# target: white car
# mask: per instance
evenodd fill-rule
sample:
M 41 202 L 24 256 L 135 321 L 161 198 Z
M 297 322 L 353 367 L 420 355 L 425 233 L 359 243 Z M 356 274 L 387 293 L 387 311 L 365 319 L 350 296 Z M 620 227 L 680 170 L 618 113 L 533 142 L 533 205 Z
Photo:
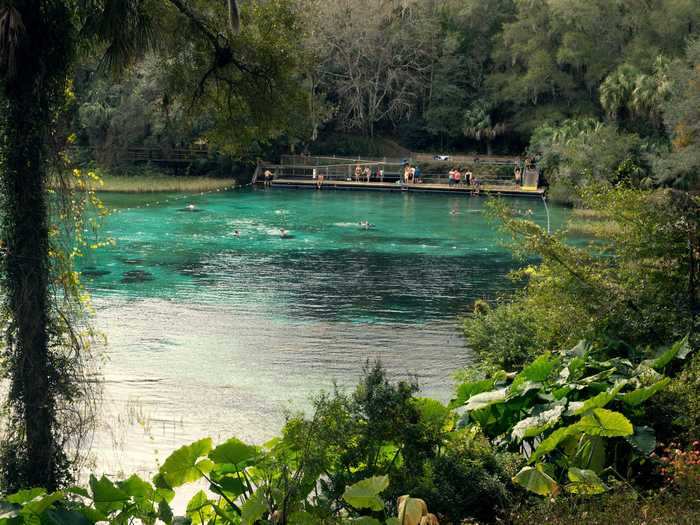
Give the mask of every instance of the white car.
M 432 160 L 447 161 L 450 159 L 449 155 L 435 155 Z

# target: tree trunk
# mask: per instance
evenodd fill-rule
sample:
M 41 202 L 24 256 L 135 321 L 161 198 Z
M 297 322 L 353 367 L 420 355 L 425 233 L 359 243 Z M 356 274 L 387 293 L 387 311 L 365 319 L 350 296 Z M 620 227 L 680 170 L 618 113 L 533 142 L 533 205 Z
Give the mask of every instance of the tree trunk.
M 23 27 L 14 55 L 17 66 L 15 71 L 7 70 L 3 79 L 4 108 L 2 122 L 3 140 L 0 145 L 1 176 L 3 195 L 2 233 L 6 251 L 3 260 L 3 283 L 6 307 L 10 317 L 5 351 L 9 366 L 10 389 L 8 394 L 10 434 L 1 458 L 5 491 L 24 487 L 41 486 L 53 491 L 60 481 L 64 455 L 55 438 L 55 393 L 60 386 L 50 353 L 49 288 L 49 237 L 45 181 L 47 170 L 47 142 L 53 105 L 62 101 L 69 56 L 70 17 L 65 5 L 57 1 L 43 6 L 39 0 L 21 0 L 14 3 Z

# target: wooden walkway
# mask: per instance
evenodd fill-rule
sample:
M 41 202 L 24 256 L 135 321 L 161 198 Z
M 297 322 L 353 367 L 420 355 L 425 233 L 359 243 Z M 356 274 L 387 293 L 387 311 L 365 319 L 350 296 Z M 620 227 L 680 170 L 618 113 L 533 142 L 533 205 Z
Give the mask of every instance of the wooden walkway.
M 325 180 L 322 185 L 322 190 L 360 190 L 402 192 L 416 192 L 473 195 L 478 193 L 475 188 L 468 186 L 451 186 L 447 184 L 435 183 L 401 184 L 384 182 L 362 182 L 339 180 Z M 479 195 L 494 195 L 528 197 L 535 197 L 540 198 L 544 193 L 544 189 L 538 188 L 522 188 L 512 185 L 483 185 L 478 192 Z M 295 189 L 315 189 L 316 181 L 307 179 L 289 178 L 290 179 L 281 178 L 272 180 L 271 187 Z

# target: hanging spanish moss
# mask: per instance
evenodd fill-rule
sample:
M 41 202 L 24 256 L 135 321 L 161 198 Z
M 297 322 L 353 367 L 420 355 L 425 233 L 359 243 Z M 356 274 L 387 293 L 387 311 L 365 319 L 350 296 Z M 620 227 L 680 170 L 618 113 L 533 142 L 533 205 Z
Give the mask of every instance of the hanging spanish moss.
M 0 274 L 3 296 L 2 327 L 4 338 L 1 373 L 8 386 L 4 407 L 5 417 L 0 454 L 1 489 L 5 492 L 35 485 L 51 490 L 70 480 L 72 459 L 70 452 L 84 434 L 82 430 L 92 411 L 79 402 L 86 394 L 85 382 L 79 379 L 85 372 L 81 351 L 85 341 L 82 330 L 75 325 L 81 314 L 75 310 L 78 284 L 69 268 L 70 258 L 62 257 L 57 235 L 50 225 L 47 180 L 52 163 L 51 148 L 54 117 L 64 104 L 68 69 L 73 53 L 73 23 L 66 3 L 57 1 L 17 0 L 0 12 L 0 72 L 2 83 L 2 108 L 0 154 L 2 213 L 1 223 L 2 247 Z

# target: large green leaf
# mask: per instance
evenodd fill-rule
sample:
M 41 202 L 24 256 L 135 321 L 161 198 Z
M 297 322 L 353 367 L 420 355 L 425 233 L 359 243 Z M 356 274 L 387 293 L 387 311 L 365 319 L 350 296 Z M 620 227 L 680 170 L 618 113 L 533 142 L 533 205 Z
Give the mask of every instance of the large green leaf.
M 569 426 L 557 429 L 540 443 L 531 456 L 529 462 L 532 463 L 556 449 L 559 445 L 562 442 L 570 436 L 576 433 L 580 432 L 579 427 L 575 424 Z
M 549 353 L 545 353 L 537 358 L 523 369 L 516 377 L 510 387 L 515 390 L 523 383 L 529 381 L 529 382 L 538 383 L 545 381 L 550 375 L 559 361 L 558 357 L 553 356 Z
M 259 451 L 257 447 L 249 445 L 235 438 L 232 438 L 217 447 L 209 453 L 208 457 L 217 464 L 227 464 L 240 465 L 248 462 L 259 455 Z
M 631 444 L 636 449 L 645 455 L 651 454 L 656 448 L 656 436 L 653 428 L 646 426 L 636 426 L 634 429 L 634 435 L 626 437 L 627 442 Z
M 558 405 L 537 415 L 526 418 L 517 423 L 513 428 L 511 434 L 514 440 L 521 440 L 539 435 L 553 426 L 559 421 L 564 410 L 564 405 Z
M 494 382 L 491 378 L 483 380 L 462 384 L 457 387 L 457 394 L 455 399 L 450 404 L 451 408 L 455 408 L 463 405 L 473 396 L 493 389 Z
M 666 377 L 647 387 L 642 387 L 630 392 L 623 394 L 620 398 L 627 404 L 633 406 L 637 406 L 641 404 L 658 392 L 664 388 L 671 382 L 670 378 Z
M 263 516 L 263 515 L 268 509 L 262 492 L 258 490 L 241 505 L 241 525 L 252 525 Z
M 375 476 L 360 481 L 350 486 L 346 487 L 343 495 L 343 499 L 352 506 L 358 509 L 368 509 L 376 511 L 382 510 L 384 506 L 383 501 L 378 495 L 387 488 L 389 484 L 389 480 L 388 476 Z
M 206 438 L 178 449 L 171 454 L 160 468 L 159 473 L 169 486 L 174 488 L 193 481 L 200 479 L 202 475 L 202 471 L 198 466 L 198 460 L 207 454 L 212 449 L 212 442 L 211 438 Z M 205 467 L 210 467 L 209 463 Z
M 633 427 L 630 421 L 621 413 L 601 408 L 596 408 L 583 416 L 576 426 L 587 435 L 592 435 L 608 437 L 625 437 L 633 434 Z
M 39 516 L 56 502 L 63 499 L 64 496 L 62 492 L 55 492 L 43 495 L 28 502 L 24 505 L 21 511 L 22 514 L 32 514 Z
M 592 470 L 580 469 L 572 466 L 568 471 L 568 476 L 570 483 L 566 485 L 566 490 L 574 494 L 591 495 L 599 494 L 605 492 L 607 488 L 597 474 Z
M 211 502 L 204 491 L 200 490 L 189 501 L 186 508 L 186 515 L 191 521 L 193 525 L 200 525 L 207 522 L 208 518 L 212 517 L 214 513 Z
M 32 489 L 24 489 L 12 494 L 5 497 L 5 501 L 6 500 L 11 503 L 23 504 L 45 494 L 46 494 L 46 490 L 42 488 L 34 488 Z
M 542 496 L 555 496 L 559 491 L 559 484 L 545 472 L 541 464 L 534 467 L 530 466 L 523 467 L 517 475 L 512 479 L 515 483 L 523 487 L 527 490 Z
M 685 359 L 685 358 L 691 350 L 688 340 L 688 336 L 686 336 L 659 355 L 649 363 L 652 368 L 659 370 L 666 367 L 674 358 L 678 357 L 681 359 Z
M 603 408 L 615 398 L 619 392 L 625 385 L 627 381 L 620 381 L 610 390 L 602 392 L 595 396 L 584 401 L 582 405 L 573 411 L 573 415 L 580 415 L 596 408 Z
M 474 411 L 482 409 L 495 404 L 499 404 L 505 401 L 507 393 L 507 388 L 500 389 L 481 393 L 471 397 L 466 404 L 466 410 L 470 411 Z
M 225 476 L 217 479 L 210 486 L 210 490 L 218 494 L 222 492 L 229 496 L 237 497 L 242 494 L 244 494 L 247 488 L 243 481 L 237 477 L 233 476 Z
M 129 499 L 129 495 L 124 491 L 117 487 L 114 483 L 104 476 L 99 479 L 91 475 L 89 481 L 95 508 L 101 512 L 107 514 L 113 511 L 121 509 Z
M 138 475 L 134 474 L 124 481 L 118 483 L 118 487 L 128 495 L 135 498 L 152 499 L 154 495 L 154 489 L 152 485 L 141 478 Z
M 436 400 L 428 398 L 416 398 L 412 401 L 420 415 L 421 422 L 438 432 L 442 430 L 450 414 L 450 410 L 440 402 Z

